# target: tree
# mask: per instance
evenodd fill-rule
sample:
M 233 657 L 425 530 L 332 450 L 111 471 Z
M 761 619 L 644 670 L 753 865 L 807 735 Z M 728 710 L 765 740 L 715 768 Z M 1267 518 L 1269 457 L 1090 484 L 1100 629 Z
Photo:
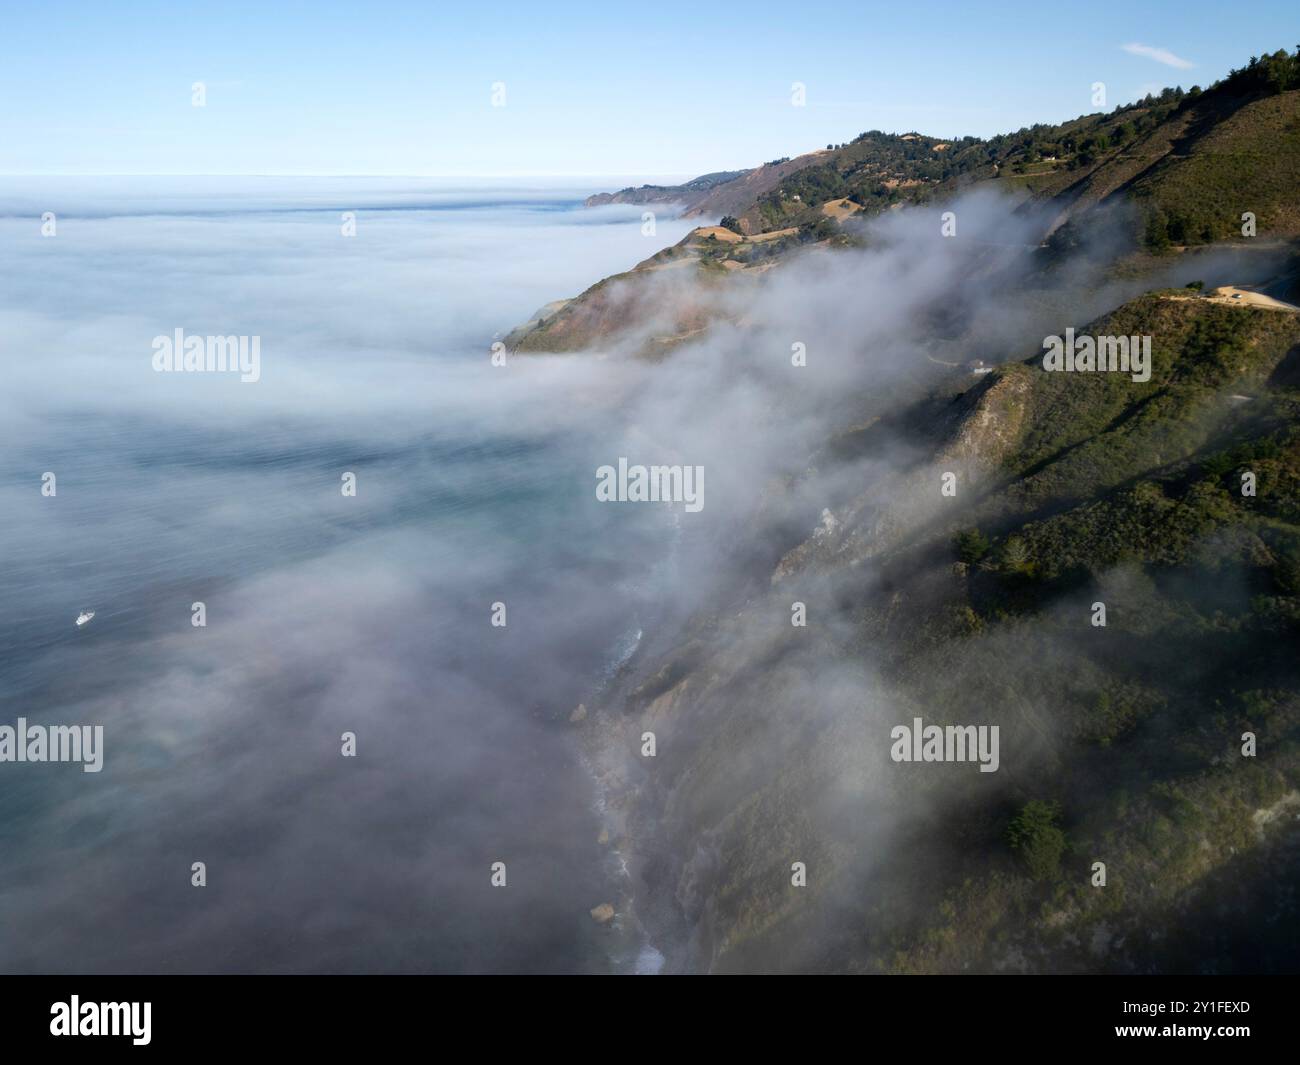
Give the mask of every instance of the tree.
M 1023 570 L 1029 560 L 1029 552 L 1023 540 L 1016 536 L 1011 536 L 1004 543 L 1001 552 L 1001 562 L 1004 569 L 1009 572 L 1019 572 Z
M 836 224 L 833 220 L 827 217 L 821 217 L 814 222 L 800 227 L 800 235 L 806 240 L 823 241 L 835 236 L 838 231 Z
M 723 217 L 719 223 L 721 227 L 728 229 L 740 235 L 744 236 L 744 231 L 739 220 L 737 218 L 728 215 Z
M 1288 595 L 1300 595 L 1300 549 L 1293 547 L 1280 556 L 1274 571 L 1274 577 L 1281 590 Z
M 969 564 L 976 564 L 987 555 L 990 549 L 990 541 L 977 527 L 960 532 L 956 537 L 954 543 L 959 559 Z
M 1147 247 L 1153 251 L 1160 252 L 1167 250 L 1171 244 L 1168 231 L 1168 219 L 1163 211 L 1156 209 L 1148 214 L 1145 228 L 1144 241 Z
M 1034 879 L 1041 880 L 1053 877 L 1059 872 L 1060 861 L 1068 847 L 1067 837 L 1057 823 L 1061 811 L 1058 803 L 1031 799 L 1013 818 L 1008 829 L 1008 839 L 1012 848 L 1022 857 Z

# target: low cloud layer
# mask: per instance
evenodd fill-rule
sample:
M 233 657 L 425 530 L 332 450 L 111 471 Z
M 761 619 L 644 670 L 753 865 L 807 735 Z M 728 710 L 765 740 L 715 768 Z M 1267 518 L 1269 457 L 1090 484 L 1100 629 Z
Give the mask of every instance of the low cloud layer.
M 0 875 L 0 951 L 13 971 L 597 970 L 626 964 L 588 912 L 627 888 L 597 837 L 605 811 L 573 740 L 567 717 L 633 649 L 646 661 L 676 645 L 700 611 L 737 610 L 767 587 L 777 561 L 831 515 L 892 492 L 896 473 L 924 456 L 924 443 L 900 430 L 863 458 L 826 449 L 832 433 L 851 433 L 933 389 L 947 362 L 1028 357 L 1047 334 L 1084 322 L 1150 282 L 1098 284 L 1086 254 L 1031 285 L 1033 255 L 1048 221 L 992 196 L 957 203 L 958 239 L 941 238 L 938 212 L 901 211 L 870 224 L 864 250 L 810 253 L 749 288 L 716 290 L 718 325 L 662 363 L 639 362 L 618 346 L 579 357 L 519 357 L 494 368 L 488 346 L 541 305 L 632 265 L 689 229 L 661 218 L 656 239 L 641 237 L 638 208 L 568 212 L 550 191 L 467 202 L 444 190 L 309 186 L 306 212 L 298 189 L 121 194 L 71 188 L 45 207 L 30 189 L 0 195 L 7 290 L 0 312 L 7 385 L 0 402 L 2 553 L 13 592 L 0 606 L 5 716 L 105 725 L 105 769 L 92 777 L 62 766 L 0 767 L 9 856 Z M 857 758 L 884 758 L 894 715 L 869 653 L 846 665 L 853 613 L 837 606 L 818 615 L 824 638 L 791 656 L 777 685 L 744 671 L 765 655 L 768 622 L 739 622 L 717 668 L 736 667 L 738 690 L 715 705 L 753 712 L 749 739 L 700 807 L 701 848 L 686 907 L 703 915 L 719 874 L 705 826 L 739 806 L 753 774 L 801 757 L 787 708 L 806 708 L 809 728 L 840 730 L 839 763 L 808 810 L 865 847 L 901 830 L 885 804 L 864 821 L 863 801 L 882 794 Z M 262 336 L 259 382 L 151 371 L 150 339 L 182 325 L 187 332 Z M 618 459 L 705 467 L 704 509 L 597 502 L 597 469 Z M 799 593 L 829 603 L 873 577 L 831 569 Z M 37 206 L 60 214 L 58 237 L 40 237 Z M 1229 262 L 1178 265 L 1211 283 Z M 339 213 L 356 207 L 357 236 L 340 236 Z M 489 865 L 506 861 L 509 887 L 490 887 Z M 358 734 L 358 758 L 339 756 L 342 732 Z M 208 888 L 189 886 L 193 861 L 207 862 Z M 193 601 L 206 602 L 207 628 L 189 625 Z M 44 471 L 58 473 L 57 497 L 39 494 Z M 508 626 L 489 625 L 495 601 L 507 603 Z M 342 473 L 357 474 L 356 498 L 340 494 Z M 86 606 L 97 616 L 83 631 L 71 621 Z M 807 366 L 791 366 L 792 344 L 806 346 Z

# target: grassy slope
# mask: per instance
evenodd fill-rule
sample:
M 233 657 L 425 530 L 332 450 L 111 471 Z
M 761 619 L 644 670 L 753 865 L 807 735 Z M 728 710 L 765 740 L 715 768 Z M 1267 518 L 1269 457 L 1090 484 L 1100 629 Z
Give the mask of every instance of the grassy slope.
M 985 141 L 967 139 L 936 153 L 937 139 L 870 133 L 828 155 L 822 164 L 799 172 L 759 199 L 745 213 L 756 228 L 771 229 L 816 223 L 822 203 L 848 196 L 872 213 L 900 203 L 924 203 L 946 196 L 972 182 L 994 180 L 1009 190 L 1058 205 L 1057 225 L 1073 219 L 1078 226 L 1087 210 L 1130 198 L 1140 209 L 1140 238 L 1155 250 L 1240 237 L 1242 211 L 1255 212 L 1259 233 L 1284 238 L 1300 234 L 1300 89 L 1264 94 L 1224 88 L 1079 118 L 1056 126 L 1041 126 Z
M 1293 900 L 1271 897 L 1275 877 L 1296 871 L 1263 840 L 1259 822 L 1300 784 L 1300 418 L 1300 316 L 1150 295 L 1124 305 L 1094 327 L 1157 335 L 1155 373 L 1147 386 L 1113 375 L 1046 374 L 1031 363 L 1006 366 L 977 386 L 984 401 L 960 403 L 970 421 L 997 412 L 978 438 L 997 442 L 996 469 L 972 513 L 993 543 L 981 563 L 959 566 L 951 544 L 957 525 L 918 524 L 874 560 L 881 578 L 857 591 L 843 560 L 832 570 L 854 635 L 817 634 L 841 643 L 830 668 L 770 605 L 698 619 L 679 652 L 618 703 L 617 716 L 633 736 L 654 727 L 680 755 L 655 766 L 651 884 L 664 896 L 702 876 L 698 899 L 685 903 L 701 951 L 690 963 L 722 971 L 789 968 L 924 971 L 1174 968 L 1211 951 L 1224 970 L 1251 964 L 1233 950 L 1272 950 L 1280 965 L 1300 952 Z M 862 707 L 878 699 L 896 720 L 999 723 L 1003 768 L 989 777 L 959 767 L 888 767 L 879 726 Z M 1057 802 L 1061 849 L 1035 870 L 1008 840 L 1009 825 L 1032 802 Z M 1226 899 L 1287 918 L 1262 943 L 1257 928 L 1212 949 L 1216 909 Z M 808 862 L 809 888 L 790 891 L 780 858 Z M 1252 499 L 1234 491 L 1243 465 L 1258 473 L 1260 493 Z M 1248 729 L 1259 735 L 1259 757 L 1240 757 L 1240 736 Z M 1088 882 L 1095 859 L 1108 865 L 1104 890 Z M 815 576 L 792 574 L 787 586 L 813 593 Z M 1095 601 L 1108 604 L 1107 627 L 1090 624 Z M 703 846 L 711 872 L 693 872 Z M 911 474 L 889 496 L 901 501 Z
M 1201 243 L 1240 236 L 1242 211 L 1255 212 L 1260 234 L 1295 236 L 1300 230 L 1300 89 L 1247 102 L 1201 132 L 1193 127 L 1188 138 L 1175 144 L 1173 152 L 1137 179 L 1131 192 L 1144 209 L 1164 215 L 1166 234 L 1173 244 Z
M 1124 969 L 1137 957 L 1169 958 L 1144 938 L 1164 921 L 1202 920 L 1202 885 L 1215 881 L 1215 892 L 1266 892 L 1269 883 L 1226 874 L 1261 846 L 1256 815 L 1300 787 L 1300 492 L 1300 316 L 1148 297 L 1117 310 L 1098 330 L 1149 332 L 1159 337 L 1153 381 L 1140 386 L 1114 375 L 1049 374 L 1025 364 L 999 372 L 1028 378 L 1022 434 L 1003 458 L 1004 479 L 977 512 L 995 536 L 988 556 L 963 571 L 950 596 L 935 602 L 895 649 L 894 676 L 918 707 L 944 707 L 947 718 L 960 721 L 965 708 L 1017 707 L 1025 726 L 1059 736 L 1042 770 L 1015 780 L 1005 807 L 970 818 L 961 843 L 965 877 L 950 879 L 930 927 L 896 938 L 894 957 L 873 963 L 910 971 L 1050 961 L 1049 967 Z M 1032 800 L 1057 801 L 1068 847 L 1051 873 L 1036 880 L 1006 845 L 1010 815 Z M 1107 862 L 1110 884 L 1099 890 L 1087 882 L 1092 860 Z M 1259 734 L 1259 758 L 1240 757 L 1240 736 L 1249 729 Z M 1239 474 L 1248 468 L 1258 476 L 1258 496 L 1242 497 Z M 1279 958 L 1300 948 L 1294 929 L 1273 942 Z M 1090 612 L 1093 601 L 1107 603 L 1108 624 L 1093 628 Z M 1130 935 L 1128 952 L 1091 947 Z M 1226 947 L 1220 966 L 1245 964 Z

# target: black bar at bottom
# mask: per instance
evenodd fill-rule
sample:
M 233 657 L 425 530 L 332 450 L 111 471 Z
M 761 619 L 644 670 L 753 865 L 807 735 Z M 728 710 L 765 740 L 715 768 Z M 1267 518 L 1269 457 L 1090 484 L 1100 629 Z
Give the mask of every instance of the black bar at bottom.
M 851 1038 L 864 1052 L 900 1043 L 917 1051 L 947 1048 L 1041 1051 L 1132 1046 L 1184 1052 L 1197 1045 L 1215 1050 L 1278 1051 L 1294 1047 L 1297 1030 L 1296 983 L 1294 977 L 875 977 L 800 985 L 797 981 L 749 979 L 742 985 L 686 988 L 671 978 L 610 987 L 579 979 L 531 980 L 377 976 L 33 976 L 0 979 L 0 1049 L 11 1062 L 14 1050 L 102 1052 L 110 1043 L 134 1053 L 265 1049 L 397 1051 L 414 1043 L 450 1049 L 457 1039 L 480 1037 L 484 1055 L 521 1040 L 537 1049 L 586 1046 L 591 1053 L 606 1030 L 614 1038 L 601 1053 L 614 1053 L 629 1041 L 665 1039 L 664 1049 L 685 1050 L 685 1042 L 720 1042 L 734 1059 L 749 1040 L 760 1039 L 766 1057 L 783 1046 L 815 1052 L 830 1038 Z

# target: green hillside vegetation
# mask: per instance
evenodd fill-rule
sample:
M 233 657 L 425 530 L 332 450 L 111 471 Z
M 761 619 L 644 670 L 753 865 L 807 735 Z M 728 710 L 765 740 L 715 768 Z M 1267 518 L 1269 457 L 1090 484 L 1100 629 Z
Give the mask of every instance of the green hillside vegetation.
M 1066 591 L 1120 565 L 1182 566 L 1202 564 L 1204 543 L 1223 533 L 1222 550 L 1256 568 L 1250 586 L 1279 594 L 1294 584 L 1293 559 L 1300 544 L 1300 314 L 1224 305 L 1173 294 L 1151 294 L 1127 304 L 1090 327 L 1096 334 L 1145 333 L 1154 336 L 1152 380 L 1141 384 L 1120 373 L 1050 373 L 1041 369 L 1039 357 L 1001 368 L 982 388 L 999 389 L 1014 379 L 1029 386 L 1015 389 L 1021 435 L 999 463 L 1003 475 L 974 511 L 976 522 L 953 532 L 954 558 L 973 566 L 972 586 L 980 595 L 968 604 L 986 620 L 1027 604 L 1037 609 L 1055 592 Z M 1242 473 L 1255 475 L 1255 495 L 1242 495 Z M 1034 596 L 1000 594 L 1025 591 L 1028 582 L 1038 586 Z
M 1152 336 L 1152 379 L 1140 384 L 1121 373 L 1066 374 L 1041 372 L 1041 355 L 1006 371 L 1027 374 L 1034 384 L 1027 394 L 1026 436 L 1013 460 L 1020 479 L 1015 487 L 1023 506 L 1036 506 L 1071 498 L 1087 498 L 1141 472 L 1152 463 L 1173 462 L 1202 445 L 1224 422 L 1254 417 L 1269 407 L 1276 395 L 1264 386 L 1268 375 L 1298 338 L 1294 314 L 1224 305 L 1175 293 L 1151 293 L 1116 310 L 1088 328 L 1093 335 Z M 1228 401 L 1227 394 L 1243 392 L 1258 398 L 1243 402 Z
M 1281 51 L 1256 59 L 1206 90 L 1171 88 L 1103 114 L 1086 115 L 1058 125 L 1040 124 L 985 140 L 969 137 L 950 142 L 916 134 L 864 133 L 825 157 L 821 163 L 787 177 L 745 214 L 758 230 L 778 229 L 815 220 L 822 204 L 845 197 L 872 213 L 903 203 L 928 203 L 947 196 L 974 182 L 992 180 L 1035 199 L 1057 201 L 1068 214 L 1117 198 L 1130 198 L 1140 206 L 1141 230 L 1134 236 L 1153 252 L 1241 236 L 1242 211 L 1254 211 L 1260 232 L 1289 236 L 1300 231 L 1300 48 L 1294 55 Z
M 900 203 L 923 203 L 979 180 L 1010 179 L 1038 194 L 1054 194 L 1079 177 L 1078 170 L 1090 167 L 1161 125 L 1186 95 L 1179 89 L 1167 89 L 1161 95 L 1115 109 L 1110 114 L 1084 116 L 1056 125 L 1040 124 L 986 140 L 970 137 L 950 141 L 914 134 L 888 134 L 877 130 L 863 133 L 818 165 L 793 174 L 755 205 L 766 228 L 780 228 L 830 200 L 846 197 L 872 211 Z
M 1247 103 L 1196 140 L 1194 151 L 1183 150 L 1165 159 L 1136 181 L 1131 192 L 1144 211 L 1143 242 L 1153 250 L 1164 250 L 1172 246 L 1202 244 L 1241 236 L 1243 212 L 1253 212 L 1259 233 L 1293 235 L 1300 232 L 1300 199 L 1296 194 L 1300 171 L 1300 91 L 1291 90 Z
M 1300 949 L 1297 902 L 1272 886 L 1300 874 L 1294 853 L 1276 850 L 1264 827 L 1300 804 L 1300 624 L 1300 315 L 1196 299 L 1190 289 L 1143 295 L 1088 326 L 1088 331 L 1154 335 L 1154 370 L 1146 385 L 1116 373 L 1045 373 L 1036 357 L 999 368 L 954 402 L 975 422 L 997 421 L 990 470 L 952 524 L 910 523 L 890 548 L 863 560 L 874 575 L 864 582 L 842 556 L 831 572 L 852 633 L 836 637 L 830 668 L 821 642 L 815 675 L 800 673 L 807 639 L 780 621 L 790 595 L 696 619 L 678 650 L 643 668 L 641 685 L 616 697 L 612 712 L 634 737 L 650 722 L 692 739 L 689 758 L 656 768 L 656 787 L 668 795 L 667 854 L 688 857 L 705 830 L 720 853 L 719 880 L 711 886 L 702 963 L 717 971 L 794 968 L 897 972 L 1169 970 L 1189 955 L 1222 971 L 1250 970 L 1270 950 L 1283 960 Z M 882 737 L 863 724 L 883 704 L 889 720 L 999 724 L 1003 756 L 999 773 L 880 771 Z M 827 802 L 829 782 L 873 780 L 885 790 L 848 799 L 847 826 L 896 819 L 887 842 L 864 847 L 852 828 L 828 828 L 808 814 Z M 1224 905 L 1279 915 L 1276 934 L 1242 952 L 1205 948 Z M 859 677 L 858 709 L 841 719 L 791 711 L 836 673 Z M 772 848 L 805 859 L 818 875 L 806 892 L 782 890 Z M 738 617 L 771 612 L 775 621 L 759 640 Z M 925 463 L 886 495 L 902 500 L 916 475 L 932 485 L 933 468 Z M 1240 473 L 1256 473 L 1258 494 L 1242 496 Z M 1258 737 L 1257 757 L 1241 756 L 1247 731 Z M 928 399 L 914 420 L 936 426 Z M 1106 888 L 1094 887 L 1095 861 L 1106 867 Z M 1105 627 L 1091 623 L 1098 601 L 1108 610 Z M 804 589 L 812 573 L 802 568 L 790 579 Z
M 779 562 L 739 581 L 732 601 L 692 618 L 675 649 L 631 663 L 592 717 L 617 753 L 633 748 L 644 727 L 665 730 L 686 750 L 614 793 L 660 909 L 650 916 L 696 968 L 879 971 L 1254 971 L 1292 966 L 1300 955 L 1299 856 L 1294 828 L 1300 798 L 1300 314 L 1188 285 L 1130 298 L 1079 333 L 1153 338 L 1150 381 L 1115 372 L 1044 372 L 1041 351 L 979 350 L 980 336 L 950 344 L 944 323 L 917 319 L 919 339 L 938 343 L 952 374 L 881 394 L 866 388 L 851 421 L 810 464 L 799 500 L 827 491 L 836 526 L 807 537 L 817 513 L 777 514 L 769 522 Z M 870 132 L 824 153 L 729 217 L 722 233 L 691 237 L 650 261 L 722 284 L 741 284 L 805 245 L 844 242 L 853 227 L 841 198 L 875 213 L 903 203 L 936 202 L 980 181 L 1008 186 L 1053 219 L 1040 260 L 1047 273 L 1106 210 L 1131 226 L 1132 245 L 1096 268 L 1133 279 L 1188 245 L 1239 241 L 1242 211 L 1253 211 L 1269 257 L 1300 233 L 1300 50 L 1258 57 L 1208 89 L 1171 89 L 1111 112 L 980 141 Z M 897 766 L 881 751 L 890 721 L 998 725 L 1002 767 L 985 776 L 971 766 Z M 933 485 L 951 461 L 965 470 L 958 499 L 936 504 Z M 788 860 L 796 855 L 815 871 L 804 890 L 788 889 Z M 978 355 L 1001 366 L 977 379 L 955 362 Z M 810 629 L 789 626 L 789 602 L 808 598 Z M 1273 280 L 1294 276 L 1295 258 Z
M 916 616 L 892 655 L 894 680 L 915 707 L 942 707 L 949 720 L 1001 718 L 1012 736 L 1060 735 L 1046 769 L 1015 779 L 1009 798 L 1022 802 L 999 839 L 996 816 L 955 846 L 966 853 L 964 882 L 934 901 L 935 919 L 924 932 L 895 938 L 893 959 L 876 964 L 905 971 L 947 970 L 985 963 L 1023 939 L 1068 968 L 1096 965 L 1084 946 L 1100 928 L 1142 936 L 1140 915 L 1175 905 L 1195 914 L 1200 891 L 1232 891 L 1217 873 L 1260 844 L 1257 811 L 1290 801 L 1300 784 L 1300 385 L 1300 315 L 1149 296 L 1127 305 L 1093 327 L 1099 332 L 1130 330 L 1155 333 L 1157 371 L 1145 386 L 1115 374 L 1050 374 L 1027 362 L 998 372 L 1028 380 L 1023 434 L 1002 459 L 1004 475 L 976 510 L 977 526 L 954 529 L 950 558 L 965 569 L 953 595 L 942 595 Z M 1252 760 L 1238 750 L 1244 731 L 1258 732 L 1264 751 Z M 1105 892 L 1089 885 L 1091 861 L 1105 860 L 1110 878 Z M 1107 604 L 1105 628 L 1090 623 L 1094 601 Z M 1243 496 L 1241 474 L 1255 473 L 1258 494 Z M 1292 931 L 1276 944 L 1280 952 L 1300 946 Z M 869 615 L 863 641 L 880 640 Z
M 1259 57 L 1206 90 L 1171 88 L 1103 114 L 1084 115 L 1057 125 L 1041 124 L 985 140 L 969 137 L 947 142 L 917 133 L 864 132 L 850 142 L 793 159 L 777 159 L 754 171 L 710 173 L 673 189 L 650 186 L 592 198 L 587 202 L 688 200 L 702 213 L 703 202 L 737 204 L 722 211 L 724 228 L 742 239 L 734 241 L 698 231 L 631 270 L 596 284 L 573 300 L 558 301 L 506 337 L 507 346 L 517 352 L 577 352 L 637 328 L 649 316 L 675 318 L 643 352 L 657 356 L 708 327 L 700 302 L 682 288 L 669 286 L 650 299 L 651 273 L 672 267 L 710 283 L 738 283 L 751 272 L 779 265 L 808 245 L 854 246 L 867 239 L 853 221 L 904 204 L 939 203 L 973 185 L 1003 187 L 1043 209 L 1051 222 L 1044 230 L 1043 267 L 1062 262 L 1097 229 L 1095 212 L 1115 212 L 1129 236 L 1128 253 L 1112 260 L 1108 269 L 1118 276 L 1142 276 L 1176 249 L 1228 241 L 1265 251 L 1300 234 L 1300 52 Z M 1255 216 L 1256 240 L 1244 240 L 1242 215 L 1249 210 Z

